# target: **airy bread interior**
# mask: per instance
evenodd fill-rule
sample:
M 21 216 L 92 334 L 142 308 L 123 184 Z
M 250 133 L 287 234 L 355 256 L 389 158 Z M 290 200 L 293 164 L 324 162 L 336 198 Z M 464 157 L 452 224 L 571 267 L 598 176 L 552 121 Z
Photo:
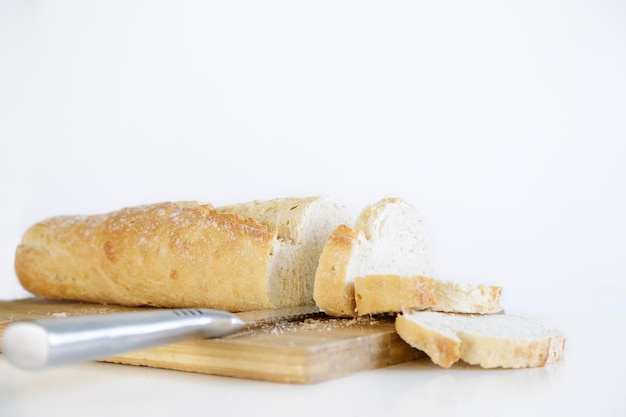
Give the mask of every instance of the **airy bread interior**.
M 422 275 L 430 275 L 432 271 L 432 260 L 430 242 L 420 217 L 415 207 L 398 198 L 387 198 L 367 206 L 360 214 L 356 221 L 355 229 L 358 233 L 356 250 L 350 263 L 346 280 L 353 282 L 355 277 L 373 274 Z

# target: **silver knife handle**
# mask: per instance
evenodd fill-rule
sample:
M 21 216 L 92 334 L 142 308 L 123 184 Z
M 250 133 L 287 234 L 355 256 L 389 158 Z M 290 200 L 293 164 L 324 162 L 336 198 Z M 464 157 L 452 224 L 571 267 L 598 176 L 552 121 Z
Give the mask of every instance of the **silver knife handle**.
M 5 329 L 2 340 L 2 353 L 13 365 L 26 369 L 40 369 L 52 366 L 106 358 L 123 353 L 175 342 L 190 338 L 209 338 L 222 336 L 235 332 L 244 326 L 243 321 L 233 314 L 223 311 L 204 309 L 167 309 L 137 312 L 82 316 L 15 322 Z

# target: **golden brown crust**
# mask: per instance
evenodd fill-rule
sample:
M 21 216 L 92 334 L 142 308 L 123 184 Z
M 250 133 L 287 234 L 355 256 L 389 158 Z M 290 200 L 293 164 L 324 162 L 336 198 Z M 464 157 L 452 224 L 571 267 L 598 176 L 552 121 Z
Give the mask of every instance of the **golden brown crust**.
M 330 236 L 320 257 L 315 279 L 314 290 L 314 299 L 320 309 L 330 315 L 342 317 L 356 317 L 356 306 L 354 298 L 354 286 L 346 282 L 350 259 L 356 245 L 357 234 L 355 230 L 345 225 L 340 225 Z
M 448 337 L 442 334 L 422 326 L 409 319 L 403 315 L 397 315 L 395 325 L 398 335 L 411 346 L 425 352 L 431 359 L 435 363 L 445 368 L 449 368 L 461 358 L 460 352 L 461 342 L 458 338 Z
M 500 305 L 501 287 L 480 284 L 476 285 L 449 281 L 443 281 L 423 276 L 402 276 L 394 274 L 371 274 L 369 275 L 356 277 L 354 284 L 357 310 L 359 315 L 373 314 L 391 312 L 400 312 L 406 309 L 415 310 L 427 310 L 458 313 L 489 314 L 502 311 Z
M 419 276 L 403 277 L 395 274 L 385 275 L 378 274 L 361 277 L 356 277 L 354 283 L 356 303 L 358 315 L 362 315 L 392 312 L 400 312 L 404 309 L 426 309 L 436 304 L 434 289 L 435 280 L 429 277 Z
M 45 297 L 127 305 L 151 305 L 163 307 L 205 307 L 236 311 L 273 307 L 268 299 L 267 284 L 270 256 L 275 235 L 253 219 L 219 212 L 207 204 L 191 203 L 161 203 L 152 205 L 130 208 L 103 215 L 57 217 L 36 224 L 27 231 L 16 251 L 15 268 L 22 285 L 34 294 Z

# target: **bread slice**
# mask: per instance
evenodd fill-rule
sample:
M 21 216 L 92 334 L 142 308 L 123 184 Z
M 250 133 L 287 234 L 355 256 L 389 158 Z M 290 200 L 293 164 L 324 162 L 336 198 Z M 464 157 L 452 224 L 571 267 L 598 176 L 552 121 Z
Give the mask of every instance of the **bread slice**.
M 368 206 L 360 213 L 353 227 L 341 225 L 333 232 L 325 246 L 321 255 L 315 278 L 314 299 L 318 306 L 329 315 L 347 317 L 357 316 L 354 286 L 355 277 L 375 274 L 386 275 L 390 274 L 403 275 L 431 275 L 432 264 L 429 240 L 416 209 L 405 201 L 397 198 L 386 198 Z
M 238 311 L 307 304 L 313 302 L 312 289 L 315 267 L 310 260 L 320 256 L 321 244 L 314 245 L 310 242 L 323 242 L 345 217 L 339 205 L 327 199 L 286 199 L 269 202 L 275 212 L 290 212 L 289 216 L 279 216 L 300 232 L 297 237 L 280 236 L 278 226 L 269 227 L 252 218 L 215 209 L 211 205 L 192 202 L 164 203 L 128 208 L 102 215 L 55 217 L 36 224 L 26 231 L 16 251 L 15 266 L 18 277 L 25 289 L 41 297 L 127 305 L 149 305 L 163 307 L 202 307 Z
M 423 311 L 407 312 L 396 317 L 396 329 L 401 338 L 414 347 L 426 353 L 434 363 L 446 368 L 460 360 L 486 368 L 516 368 L 537 367 L 561 360 L 564 350 L 565 338 L 561 332 L 536 321 L 504 314 L 482 315 L 470 315 Z
M 502 287 L 479 284 L 478 285 L 449 281 L 445 281 L 423 276 L 402 276 L 390 274 L 386 275 L 369 275 L 356 277 L 354 283 L 357 313 L 361 315 L 394 312 L 400 312 L 406 309 L 419 310 L 427 310 L 447 312 L 489 314 L 501 311 L 500 302 Z

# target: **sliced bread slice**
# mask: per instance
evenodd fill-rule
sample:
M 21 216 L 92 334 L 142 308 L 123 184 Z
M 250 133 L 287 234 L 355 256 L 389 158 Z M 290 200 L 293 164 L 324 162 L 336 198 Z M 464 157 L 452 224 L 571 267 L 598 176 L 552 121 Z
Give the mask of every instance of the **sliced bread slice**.
M 357 315 L 354 287 L 355 277 L 375 274 L 420 275 L 431 275 L 432 265 L 430 243 L 417 211 L 413 206 L 398 198 L 386 198 L 368 206 L 360 213 L 353 227 L 342 225 L 335 229 L 325 246 L 321 255 L 315 278 L 314 298 L 318 306 L 328 314 L 334 316 L 353 317 Z
M 362 315 L 393 312 L 400 312 L 406 309 L 417 310 L 427 310 L 447 312 L 488 314 L 501 311 L 500 302 L 502 287 L 496 286 L 464 283 L 440 280 L 423 276 L 402 276 L 389 274 L 387 275 L 369 275 L 356 277 L 354 284 L 358 316 Z
M 561 332 L 534 320 L 504 314 L 482 315 L 457 314 L 425 311 L 406 312 L 396 317 L 396 329 L 401 338 L 410 345 L 426 353 L 434 363 L 446 368 L 460 360 L 486 368 L 516 368 L 537 367 L 561 360 L 564 351 L 565 337 Z

